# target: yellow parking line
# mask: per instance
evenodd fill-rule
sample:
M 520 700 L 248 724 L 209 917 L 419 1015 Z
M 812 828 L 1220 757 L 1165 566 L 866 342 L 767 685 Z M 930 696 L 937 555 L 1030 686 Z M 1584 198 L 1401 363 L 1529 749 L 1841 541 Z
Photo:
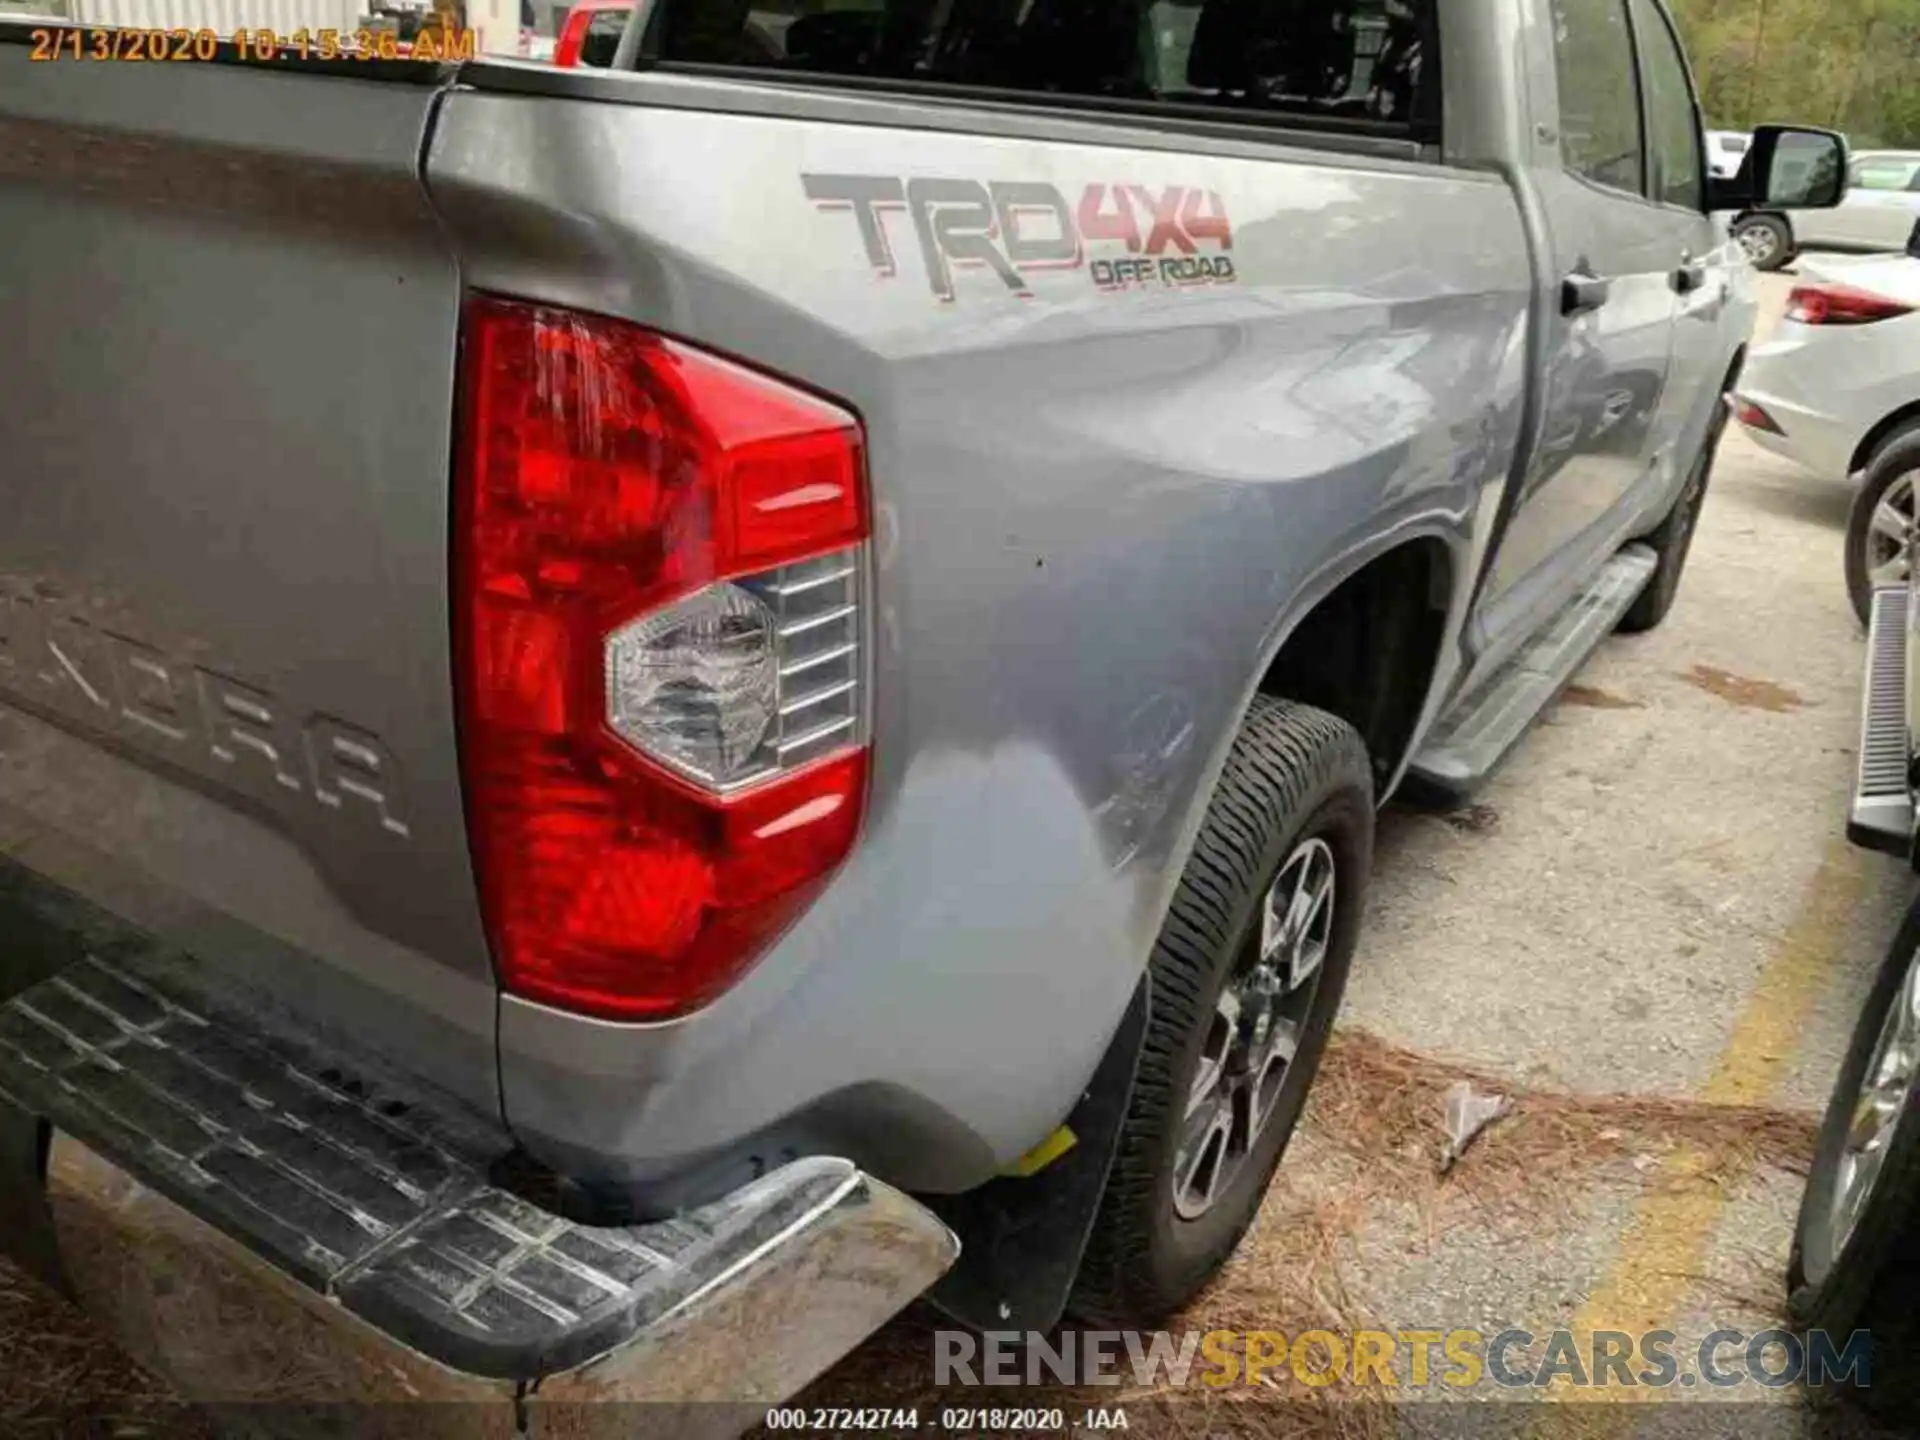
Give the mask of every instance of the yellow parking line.
M 1769 1101 L 1822 991 L 1831 983 L 1841 946 L 1865 896 L 1867 875 L 1858 850 L 1838 837 L 1829 844 L 1797 912 L 1756 982 L 1698 1098 L 1709 1105 L 1758 1105 Z M 1695 1147 L 1682 1147 L 1663 1162 L 1626 1228 L 1612 1269 L 1598 1280 L 1571 1325 L 1582 1354 L 1588 1353 L 1594 1331 L 1636 1332 L 1670 1327 L 1676 1312 L 1702 1268 L 1713 1231 L 1730 1197 L 1726 1188 L 1700 1175 L 1709 1158 Z M 1630 1398 L 1640 1391 L 1613 1388 L 1593 1391 L 1549 1390 L 1551 1398 Z

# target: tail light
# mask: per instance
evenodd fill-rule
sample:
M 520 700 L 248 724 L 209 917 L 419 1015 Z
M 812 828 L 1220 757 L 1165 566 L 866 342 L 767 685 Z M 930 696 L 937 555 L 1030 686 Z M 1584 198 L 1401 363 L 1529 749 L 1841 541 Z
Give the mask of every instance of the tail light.
M 1743 396 L 1735 395 L 1731 401 L 1732 410 L 1736 419 L 1744 426 L 1761 431 L 1784 436 L 1785 432 L 1771 414 L 1759 404 Z
M 563 1008 L 623 1020 L 655 1020 L 687 1012 L 720 993 L 810 903 L 854 845 L 866 792 L 864 544 L 869 531 L 861 427 L 849 412 L 805 392 L 618 319 L 479 296 L 467 305 L 462 357 L 464 437 L 456 507 L 455 568 L 463 777 L 477 877 L 495 961 L 508 991 Z
M 1785 318 L 1807 325 L 1854 325 L 1871 323 L 1912 313 L 1913 307 L 1873 293 L 1838 284 L 1815 284 L 1795 287 L 1790 294 Z

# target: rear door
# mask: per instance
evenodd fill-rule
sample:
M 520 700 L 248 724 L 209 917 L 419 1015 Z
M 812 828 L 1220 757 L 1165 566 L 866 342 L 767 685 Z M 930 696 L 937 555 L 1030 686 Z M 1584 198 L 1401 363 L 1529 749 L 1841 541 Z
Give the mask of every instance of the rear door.
M 1656 461 L 1676 299 L 1669 274 L 1675 262 L 1674 234 L 1649 196 L 1649 169 L 1632 35 L 1625 0 L 1550 0 L 1552 67 L 1559 95 L 1558 126 L 1537 129 L 1541 142 L 1556 147 L 1532 173 L 1545 207 L 1555 284 L 1545 357 L 1542 437 L 1515 503 L 1484 594 L 1489 602 L 1514 599 L 1512 622 L 1525 628 L 1586 573 L 1591 554 L 1606 542 L 1604 522 Z

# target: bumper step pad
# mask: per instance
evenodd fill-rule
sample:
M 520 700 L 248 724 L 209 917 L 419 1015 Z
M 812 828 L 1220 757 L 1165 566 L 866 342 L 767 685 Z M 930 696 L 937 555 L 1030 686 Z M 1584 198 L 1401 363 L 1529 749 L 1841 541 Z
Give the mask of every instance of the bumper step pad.
M 1658 562 L 1651 548 L 1637 544 L 1626 546 L 1605 565 L 1591 582 L 1511 659 L 1442 716 L 1409 767 L 1413 778 L 1450 795 L 1465 795 L 1487 778 L 1630 608 L 1654 572 Z
M 428 1109 L 388 1095 L 321 1058 L 249 1035 L 184 1005 L 120 967 L 89 958 L 0 1005 L 0 1092 L 305 1285 L 420 1353 L 466 1374 L 513 1381 L 553 1374 L 605 1355 L 692 1301 L 820 1213 L 860 1201 L 871 1182 L 846 1160 L 799 1160 L 708 1206 L 662 1223 L 598 1228 L 569 1222 L 487 1182 L 483 1163 L 461 1155 Z
M 1909 789 L 1909 747 L 1906 663 L 1908 632 L 1908 587 L 1904 585 L 1882 587 L 1873 592 L 1862 699 L 1862 732 L 1858 751 L 1856 779 L 1848 816 L 1847 835 L 1856 844 L 1906 857 L 1912 840 L 1912 806 Z

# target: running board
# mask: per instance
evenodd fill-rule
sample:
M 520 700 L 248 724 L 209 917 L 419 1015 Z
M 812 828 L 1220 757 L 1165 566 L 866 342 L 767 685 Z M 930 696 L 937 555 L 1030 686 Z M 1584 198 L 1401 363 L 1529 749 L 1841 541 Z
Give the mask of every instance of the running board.
M 1472 791 L 1494 770 L 1636 600 L 1658 565 L 1653 550 L 1635 543 L 1618 552 L 1585 588 L 1517 653 L 1472 692 L 1460 698 L 1436 724 L 1408 769 L 1412 778 L 1430 788 L 1456 797 Z
M 1905 583 L 1875 589 L 1871 602 L 1866 671 L 1862 684 L 1862 722 L 1855 783 L 1847 823 L 1848 838 L 1858 845 L 1905 857 L 1911 844 L 1913 815 L 1909 787 L 1909 742 L 1906 706 L 1907 587 Z

